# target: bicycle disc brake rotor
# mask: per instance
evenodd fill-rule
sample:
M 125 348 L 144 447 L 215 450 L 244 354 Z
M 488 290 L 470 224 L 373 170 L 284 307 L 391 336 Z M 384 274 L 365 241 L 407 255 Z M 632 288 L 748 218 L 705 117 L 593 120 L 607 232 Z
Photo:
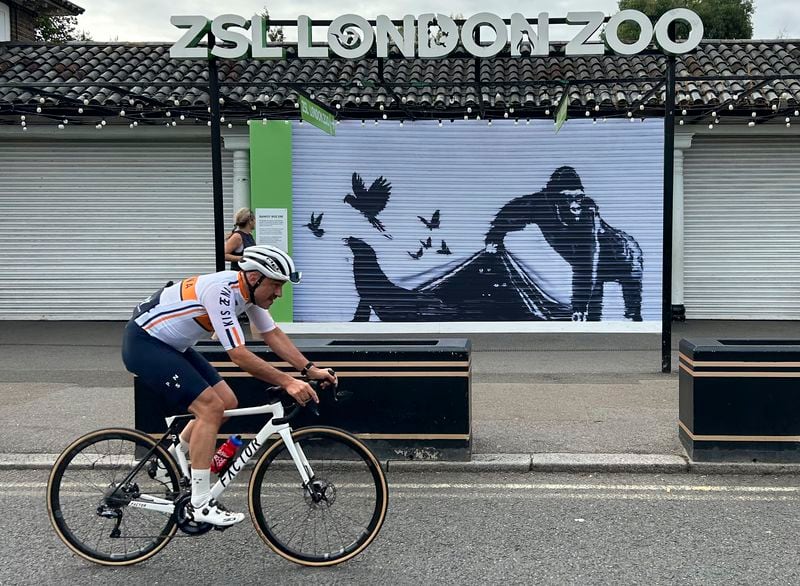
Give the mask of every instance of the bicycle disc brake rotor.
M 329 507 L 333 505 L 336 499 L 336 488 L 334 484 L 323 479 L 312 479 L 308 486 L 304 496 L 307 505 L 312 508 L 316 508 Z

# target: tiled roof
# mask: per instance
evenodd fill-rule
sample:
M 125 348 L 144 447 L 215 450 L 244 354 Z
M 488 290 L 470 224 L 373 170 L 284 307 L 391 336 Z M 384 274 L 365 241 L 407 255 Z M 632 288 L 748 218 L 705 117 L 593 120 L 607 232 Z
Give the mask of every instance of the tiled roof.
M 320 60 L 294 58 L 294 47 L 287 48 L 287 59 L 270 61 L 219 61 L 221 88 L 226 116 L 292 117 L 298 86 L 345 117 L 428 115 L 441 118 L 462 116 L 468 107 L 499 116 L 514 107 L 516 116 L 541 116 L 557 103 L 562 91 L 561 80 L 604 80 L 608 81 L 570 85 L 570 107 L 576 109 L 618 114 L 631 108 L 642 114 L 661 115 L 665 91 L 652 79 L 663 77 L 665 58 L 659 55 L 578 57 L 559 56 L 524 58 L 499 57 L 480 61 L 480 89 L 476 84 L 476 59 L 464 54 L 436 60 L 413 59 L 359 60 L 330 59 Z M 168 44 L 140 43 L 82 43 L 62 45 L 22 44 L 0 44 L 0 114 L 37 106 L 58 115 L 90 101 L 86 109 L 136 108 L 141 114 L 170 107 L 182 109 L 191 114 L 206 118 L 209 101 L 207 90 L 208 63 L 200 60 L 171 60 Z M 732 103 L 737 112 L 792 108 L 800 101 L 800 40 L 704 41 L 696 52 L 677 59 L 677 103 L 691 114 Z M 797 75 L 786 80 L 680 80 L 687 77 Z M 389 88 L 380 84 L 380 68 L 387 83 L 402 84 Z M 33 84 L 27 87 L 11 87 L 6 84 Z

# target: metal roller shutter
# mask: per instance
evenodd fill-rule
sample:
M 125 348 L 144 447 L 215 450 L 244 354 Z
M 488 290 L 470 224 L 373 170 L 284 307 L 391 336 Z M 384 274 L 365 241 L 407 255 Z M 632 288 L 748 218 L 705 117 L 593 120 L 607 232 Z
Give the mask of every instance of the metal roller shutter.
M 474 331 L 494 330 L 545 331 L 545 321 L 570 321 L 573 268 L 547 241 L 539 227 L 531 223 L 508 234 L 505 254 L 484 253 L 485 237 L 496 215 L 510 202 L 542 190 L 558 168 L 571 165 L 579 175 L 588 196 L 599 206 L 605 238 L 622 240 L 622 230 L 638 243 L 644 257 L 641 311 L 648 332 L 661 327 L 663 126 L 659 120 L 633 124 L 618 120 L 595 124 L 590 120 L 570 120 L 556 136 L 551 123 L 514 124 L 514 120 L 456 122 L 419 121 L 405 124 L 343 121 L 332 138 L 305 124 L 296 126 L 293 135 L 293 253 L 304 274 L 304 283 L 294 290 L 294 317 L 296 322 L 382 321 L 417 331 L 442 329 L 417 323 L 470 322 Z M 640 326 L 627 316 L 620 282 L 607 282 L 602 302 L 602 320 L 608 331 L 629 331 Z M 387 205 L 378 214 L 384 233 L 345 198 L 357 190 L 351 178 L 357 172 L 367 189 L 390 193 Z M 625 265 L 622 261 L 612 268 L 604 256 L 599 272 L 607 275 Z M 575 241 L 575 248 L 587 245 L 585 240 Z M 383 305 L 383 318 L 374 310 Z M 436 228 L 427 225 L 436 216 Z M 312 225 L 312 213 L 320 226 Z
M 685 154 L 684 296 L 687 319 L 800 319 L 800 165 L 800 144 L 796 139 L 732 136 L 720 137 L 696 136 L 691 147 Z
M 133 306 L 168 280 L 214 270 L 214 245 L 210 143 L 205 138 L 179 140 L 138 142 L 117 140 L 0 140 L 0 246 L 4 251 L 0 284 L 0 319 L 106 320 L 127 319 Z M 230 153 L 223 152 L 224 186 L 232 186 L 232 164 Z M 231 199 L 226 192 L 225 217 L 232 218 Z

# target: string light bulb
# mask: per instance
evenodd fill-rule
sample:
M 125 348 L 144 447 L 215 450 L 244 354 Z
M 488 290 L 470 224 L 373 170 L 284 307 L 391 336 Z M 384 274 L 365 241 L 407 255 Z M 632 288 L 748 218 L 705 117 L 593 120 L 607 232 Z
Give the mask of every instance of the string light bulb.
M 687 115 L 687 110 L 685 109 L 682 110 L 682 115 L 685 116 Z
M 80 115 L 81 114 L 84 112 L 84 109 L 81 107 L 79 107 L 77 111 Z
M 753 127 L 757 124 L 752 120 L 748 122 L 748 126 L 751 127 Z
M 734 110 L 734 106 L 733 104 L 729 104 L 728 107 L 729 111 L 730 111 Z

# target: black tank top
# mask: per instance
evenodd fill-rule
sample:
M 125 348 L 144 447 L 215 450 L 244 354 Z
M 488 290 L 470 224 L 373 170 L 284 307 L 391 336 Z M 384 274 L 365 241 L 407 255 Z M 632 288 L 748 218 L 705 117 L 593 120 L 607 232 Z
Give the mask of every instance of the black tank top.
M 238 233 L 240 235 L 242 242 L 239 247 L 234 250 L 232 254 L 239 256 L 242 254 L 245 249 L 256 244 L 254 237 L 251 234 L 238 230 L 234 230 L 232 234 Z M 239 270 L 238 262 L 232 260 L 231 265 L 231 270 Z

